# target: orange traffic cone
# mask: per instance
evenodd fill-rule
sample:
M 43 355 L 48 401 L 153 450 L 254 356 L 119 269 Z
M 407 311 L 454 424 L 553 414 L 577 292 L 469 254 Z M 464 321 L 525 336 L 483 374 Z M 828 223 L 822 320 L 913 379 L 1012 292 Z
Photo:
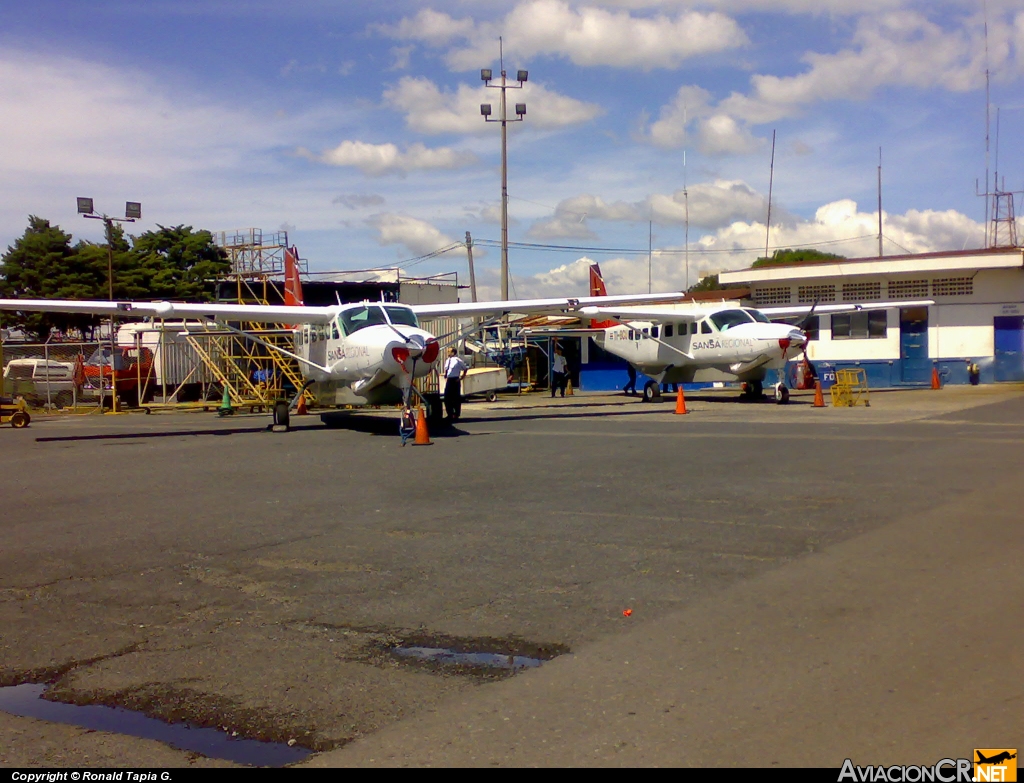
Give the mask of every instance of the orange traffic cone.
M 936 390 L 941 389 L 941 380 L 938 372 L 937 367 L 933 366 L 931 381 L 931 389 Z
M 299 396 L 298 403 L 296 409 L 296 415 L 308 415 L 308 411 L 306 403 L 304 394 Z
M 677 387 L 677 396 L 675 414 L 687 414 L 688 412 L 685 401 L 682 384 Z
M 429 438 L 426 416 L 424 408 L 421 405 L 418 409 L 418 416 L 416 424 L 414 445 L 432 445 L 432 441 Z
M 820 381 L 815 380 L 815 391 L 813 407 L 825 407 L 821 385 Z
M 571 396 L 574 394 L 572 385 L 571 380 L 568 380 L 566 386 L 566 395 Z

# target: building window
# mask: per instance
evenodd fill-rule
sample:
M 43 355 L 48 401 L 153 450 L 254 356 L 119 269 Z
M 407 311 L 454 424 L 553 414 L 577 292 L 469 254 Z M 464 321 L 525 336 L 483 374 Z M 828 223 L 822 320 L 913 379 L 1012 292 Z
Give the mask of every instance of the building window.
M 754 300 L 756 304 L 761 306 L 768 305 L 787 304 L 791 303 L 792 295 L 790 286 L 781 286 L 779 287 L 760 288 L 755 290 L 754 295 Z
M 835 284 L 820 285 L 802 285 L 798 286 L 798 303 L 805 304 L 810 304 L 816 302 L 835 302 Z
M 887 310 L 872 310 L 841 314 L 831 315 L 832 340 L 853 339 L 881 339 L 887 337 Z
M 969 295 L 973 294 L 973 278 L 969 277 L 957 277 L 955 278 L 938 278 L 932 280 L 932 296 L 954 296 Z
M 923 298 L 929 296 L 929 282 L 926 278 L 916 280 L 892 280 L 888 282 L 888 298 L 893 299 L 910 299 Z
M 842 294 L 843 300 L 849 302 L 872 301 L 878 301 L 881 297 L 881 282 L 856 282 L 842 284 Z

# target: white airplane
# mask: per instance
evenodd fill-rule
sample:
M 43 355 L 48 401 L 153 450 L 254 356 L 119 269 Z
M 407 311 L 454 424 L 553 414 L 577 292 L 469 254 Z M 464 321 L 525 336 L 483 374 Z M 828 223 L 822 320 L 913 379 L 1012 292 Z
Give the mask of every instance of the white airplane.
M 0 299 L 0 311 L 83 313 L 120 318 L 154 318 L 196 321 L 228 329 L 298 361 L 306 385 L 318 383 L 318 396 L 325 398 L 334 391 L 336 404 L 409 405 L 411 394 L 418 394 L 411 382 L 430 373 L 440 353 L 440 338 L 419 327 L 420 316 L 488 316 L 493 319 L 509 313 L 571 312 L 595 303 L 593 297 L 467 303 L 408 305 L 385 302 L 368 302 L 324 306 L 197 303 Z M 232 326 L 230 322 L 251 322 L 295 325 L 295 351 L 286 351 Z M 681 299 L 678 293 L 601 298 L 603 303 L 663 302 Z M 289 402 L 281 401 L 274 406 L 274 423 L 288 425 Z M 429 414 L 440 416 L 440 395 L 423 395 Z
M 654 307 L 616 306 L 603 299 L 602 304 L 582 306 L 578 315 L 592 319 L 590 329 L 581 331 L 594 337 L 604 350 L 624 359 L 650 378 L 643 390 L 644 401 L 651 401 L 660 395 L 661 384 L 720 381 L 744 382 L 744 396 L 759 400 L 763 394 L 763 383 L 768 370 L 784 368 L 787 361 L 804 351 L 808 340 L 804 327 L 813 314 L 931 305 L 932 301 L 895 302 L 777 307 L 756 309 L 727 301 Z M 599 300 L 606 292 L 598 264 L 591 265 L 591 295 Z M 789 390 L 782 382 L 775 385 L 775 400 L 781 403 L 788 402 Z M 798 325 L 772 322 L 771 318 L 801 318 Z

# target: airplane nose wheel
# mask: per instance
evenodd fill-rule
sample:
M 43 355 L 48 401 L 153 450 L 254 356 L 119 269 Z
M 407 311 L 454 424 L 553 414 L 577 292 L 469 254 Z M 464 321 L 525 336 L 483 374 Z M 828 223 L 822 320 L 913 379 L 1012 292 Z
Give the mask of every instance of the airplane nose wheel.
M 790 395 L 789 389 L 782 383 L 776 384 L 774 392 L 775 400 L 778 404 L 788 404 Z
M 660 387 L 658 383 L 652 380 L 646 383 L 643 388 L 643 401 L 649 403 L 656 401 L 661 395 Z

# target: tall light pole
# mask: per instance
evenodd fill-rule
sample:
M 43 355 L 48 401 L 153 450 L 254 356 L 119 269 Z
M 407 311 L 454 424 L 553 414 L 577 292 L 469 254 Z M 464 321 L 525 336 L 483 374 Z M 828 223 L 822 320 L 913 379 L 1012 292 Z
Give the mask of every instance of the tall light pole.
M 492 104 L 481 104 L 481 114 L 487 122 L 501 122 L 502 232 L 501 277 L 501 300 L 509 300 L 508 286 L 509 277 L 508 270 L 508 204 L 507 181 L 507 122 L 523 121 L 526 111 L 526 103 L 519 103 L 515 105 L 516 118 L 510 119 L 507 114 L 506 89 L 522 89 L 528 78 L 528 71 L 518 69 L 516 79 L 519 84 L 509 84 L 503 64 L 503 53 L 500 48 L 501 84 L 491 84 L 492 76 L 492 69 L 481 69 L 481 78 L 487 87 L 495 88 L 501 90 L 500 107 L 500 116 L 492 119 Z
M 95 213 L 93 199 L 89 198 L 77 197 L 77 211 L 86 218 L 103 220 L 105 227 L 105 235 L 108 252 L 108 299 L 113 302 L 113 254 L 112 250 L 113 232 L 113 223 L 120 223 L 133 222 L 141 218 L 141 202 L 126 202 L 124 219 Z M 112 404 L 112 411 L 116 413 L 118 409 L 115 366 L 116 342 L 116 334 L 113 316 L 111 316 L 109 325 L 111 350 L 110 365 L 110 373 Z M 102 373 L 101 375 L 100 390 L 102 411 Z

